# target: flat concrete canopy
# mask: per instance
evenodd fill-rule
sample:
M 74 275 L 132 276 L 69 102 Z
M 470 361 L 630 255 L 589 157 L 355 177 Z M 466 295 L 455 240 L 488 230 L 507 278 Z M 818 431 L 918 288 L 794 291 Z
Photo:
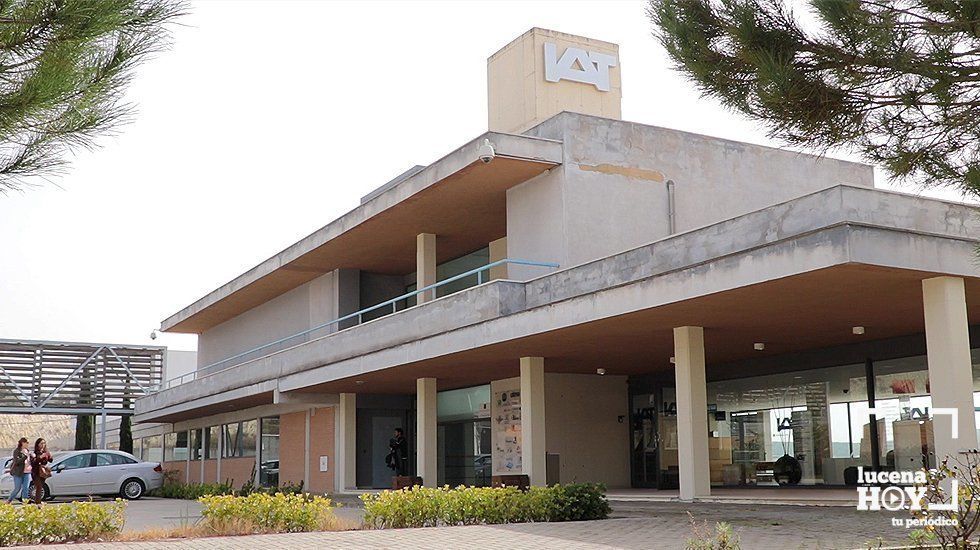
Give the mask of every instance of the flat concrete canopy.
M 161 331 L 198 333 L 232 318 L 298 286 L 335 269 L 350 268 L 385 274 L 403 275 L 416 270 L 416 235 L 425 232 L 439 235 L 438 262 L 452 259 L 485 246 L 490 242 L 506 235 L 506 190 L 538 175 L 561 163 L 562 143 L 552 140 L 490 132 L 481 136 L 382 193 L 162 322 Z M 496 156 L 490 164 L 479 161 L 478 148 L 488 138 L 495 147 Z

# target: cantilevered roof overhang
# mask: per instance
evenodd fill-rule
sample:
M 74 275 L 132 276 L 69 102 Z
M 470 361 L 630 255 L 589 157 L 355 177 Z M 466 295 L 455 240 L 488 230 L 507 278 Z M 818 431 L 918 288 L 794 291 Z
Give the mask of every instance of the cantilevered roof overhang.
M 200 333 L 321 275 L 339 268 L 352 268 L 387 274 L 405 274 L 415 270 L 416 255 L 415 238 L 420 233 L 439 234 L 438 260 L 443 261 L 468 253 L 506 234 L 506 190 L 543 173 L 563 162 L 561 141 L 525 136 L 488 132 L 471 141 L 226 284 L 161 322 L 161 331 Z M 479 159 L 479 148 L 487 138 L 493 145 L 497 156 L 487 164 Z
M 980 241 L 980 220 L 971 206 L 842 185 L 705 227 L 664 238 L 641 247 L 524 282 L 498 280 L 307 342 L 138 400 L 136 405 L 138 422 L 176 422 L 223 410 L 274 402 L 275 394 L 413 393 L 417 377 L 436 377 L 441 390 L 470 386 L 517 375 L 520 356 L 545 356 L 547 372 L 591 374 L 600 366 L 615 375 L 669 373 L 673 326 L 703 325 L 711 380 L 747 375 L 737 363 L 764 358 L 787 362 L 776 367 L 813 368 L 795 353 L 916 336 L 923 332 L 921 280 L 945 274 L 965 278 L 969 322 L 980 325 L 980 272 L 974 251 Z M 922 351 L 888 345 L 911 356 Z M 853 335 L 852 326 L 865 326 L 866 335 Z M 763 352 L 753 349 L 755 341 L 767 344 Z

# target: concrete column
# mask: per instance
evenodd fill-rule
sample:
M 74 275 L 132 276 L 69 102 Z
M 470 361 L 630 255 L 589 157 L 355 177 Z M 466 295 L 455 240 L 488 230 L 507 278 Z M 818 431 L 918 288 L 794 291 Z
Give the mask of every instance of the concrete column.
M 710 479 L 707 422 L 707 404 L 703 327 L 684 326 L 674 329 L 678 451 L 680 495 L 681 500 L 689 501 L 710 494 Z
M 952 456 L 951 465 L 962 458 L 958 451 L 978 448 L 973 399 L 973 378 L 964 279 L 955 277 L 939 277 L 922 280 L 927 357 L 934 423 L 934 433 L 937 462 Z M 953 417 L 938 410 L 944 408 L 956 410 L 957 437 L 953 438 Z
M 417 290 L 433 284 L 437 283 L 436 235 L 428 233 L 417 234 Z M 417 295 L 419 305 L 420 304 L 435 298 L 435 289 L 428 292 Z
M 356 488 L 356 394 L 350 393 L 341 393 L 335 413 L 335 450 L 334 455 L 335 481 L 335 491 L 339 493 L 347 490 Z
M 489 243 L 489 262 L 492 263 L 498 261 L 503 260 L 508 258 L 507 245 L 507 237 L 503 237 Z M 489 278 L 484 280 L 508 279 L 508 265 L 505 264 L 489 269 Z
M 433 378 L 418 378 L 417 383 L 417 410 L 416 443 L 417 460 L 416 469 L 417 475 L 422 477 L 423 485 L 427 487 L 436 487 L 438 483 L 437 444 L 437 380 Z
M 543 486 L 547 484 L 546 467 L 545 399 L 544 382 L 544 357 L 521 357 L 520 362 L 521 413 L 521 442 L 523 471 L 528 477 L 531 485 Z

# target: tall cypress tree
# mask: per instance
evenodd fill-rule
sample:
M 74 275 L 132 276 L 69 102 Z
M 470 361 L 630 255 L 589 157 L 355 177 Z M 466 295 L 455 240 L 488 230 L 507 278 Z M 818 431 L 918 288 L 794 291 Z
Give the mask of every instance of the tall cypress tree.
M 121 417 L 119 431 L 119 450 L 125 452 L 133 454 L 133 440 L 131 422 L 131 416 L 126 415 Z
M 78 415 L 76 418 L 75 441 L 74 450 L 87 450 L 93 448 L 94 416 L 90 415 Z
M 771 136 L 790 144 L 820 150 L 843 148 L 858 150 L 867 159 L 886 168 L 892 176 L 931 186 L 953 186 L 976 198 L 980 194 L 980 0 L 809 0 L 807 18 L 781 0 L 650 0 L 648 14 L 657 29 L 655 33 L 678 68 L 708 96 L 767 125 Z

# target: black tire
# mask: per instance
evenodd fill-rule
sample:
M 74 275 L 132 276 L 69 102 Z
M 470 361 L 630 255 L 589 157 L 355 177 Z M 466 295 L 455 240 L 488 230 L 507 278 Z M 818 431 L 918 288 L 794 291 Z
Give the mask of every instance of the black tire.
M 122 483 L 119 494 L 122 498 L 129 500 L 138 500 L 145 494 L 145 486 L 141 479 L 135 478 L 129 478 Z
M 43 490 L 42 501 L 50 501 L 53 497 L 51 494 L 49 486 L 45 482 L 43 485 Z M 33 502 L 36 485 L 32 483 L 29 489 L 29 500 Z

